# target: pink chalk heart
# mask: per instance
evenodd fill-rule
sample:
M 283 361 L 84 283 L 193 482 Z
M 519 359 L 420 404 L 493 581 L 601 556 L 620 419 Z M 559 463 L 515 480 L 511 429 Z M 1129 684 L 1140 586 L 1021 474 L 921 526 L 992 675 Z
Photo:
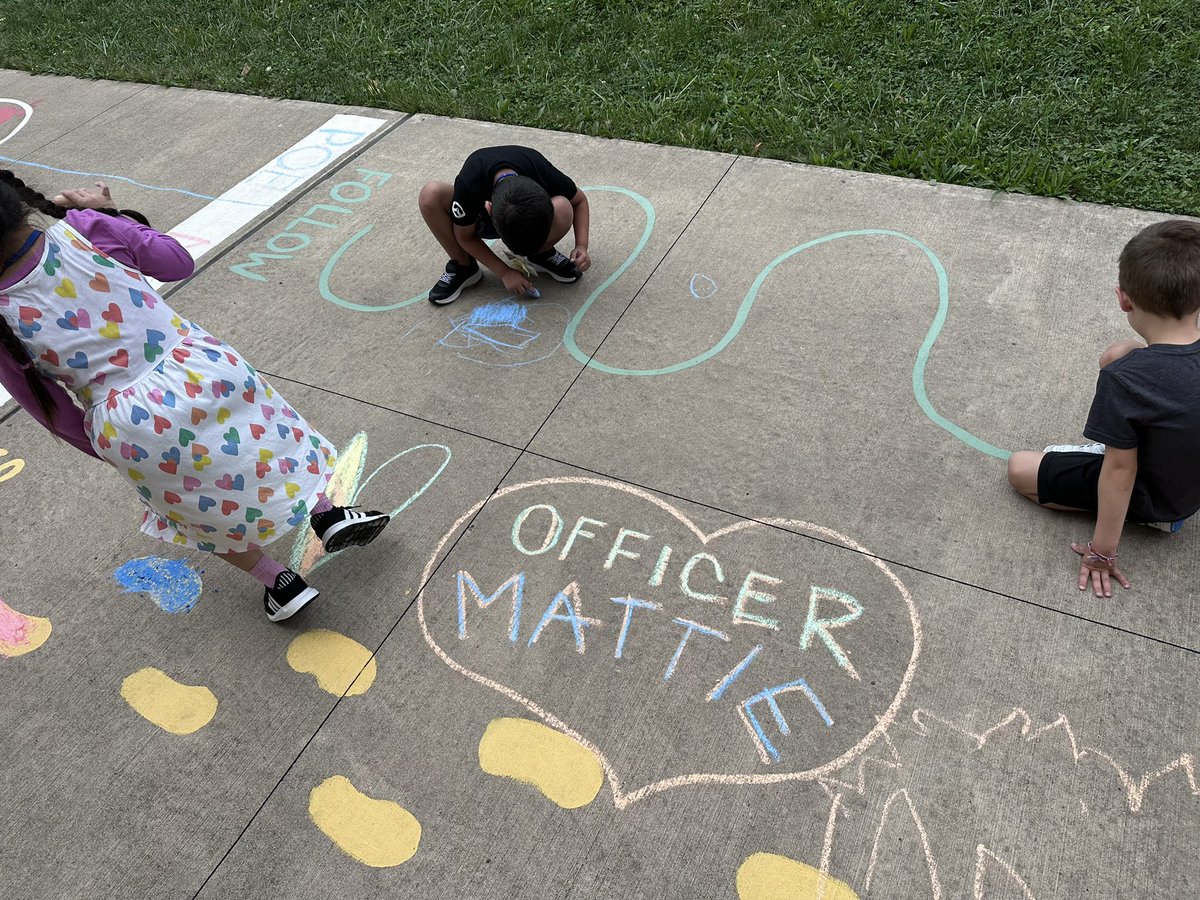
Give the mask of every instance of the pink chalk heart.
M 622 483 L 588 477 L 558 477 L 512 485 L 465 511 L 435 547 L 423 574 L 417 617 L 428 646 L 447 667 L 511 700 L 516 714 L 536 717 L 595 753 L 619 809 L 676 786 L 832 780 L 871 751 L 896 719 L 915 673 L 921 651 L 921 618 L 909 592 L 888 566 L 855 541 L 827 527 L 790 519 L 736 520 L 708 532 L 660 496 Z
M 32 112 L 30 105 L 18 100 L 5 98 L 0 101 L 0 144 L 3 144 L 17 135 L 25 126 L 31 118 Z
M 202 484 L 201 480 L 193 476 L 185 475 L 183 479 L 183 486 L 186 492 L 190 492 L 199 488 Z

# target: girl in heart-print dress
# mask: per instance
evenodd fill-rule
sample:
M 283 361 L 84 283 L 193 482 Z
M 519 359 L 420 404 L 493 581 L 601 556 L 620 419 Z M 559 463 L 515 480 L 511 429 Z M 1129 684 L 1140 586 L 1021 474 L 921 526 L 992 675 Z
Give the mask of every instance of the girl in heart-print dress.
M 113 209 L 107 187 L 65 192 L 50 202 L 7 170 L 0 171 L 0 382 L 37 420 L 76 447 L 111 464 L 140 495 L 146 507 L 141 531 L 165 541 L 217 554 L 265 584 L 264 607 L 272 622 L 290 617 L 318 594 L 302 578 L 265 555 L 262 548 L 294 527 L 310 522 L 328 552 L 372 541 L 389 521 L 386 515 L 333 506 L 323 493 L 333 473 L 336 449 L 277 393 L 233 348 L 173 311 L 145 279 L 178 280 L 192 275 L 193 259 L 175 240 L 148 227 L 140 214 Z M 53 223 L 43 229 L 33 226 L 34 213 L 41 213 Z

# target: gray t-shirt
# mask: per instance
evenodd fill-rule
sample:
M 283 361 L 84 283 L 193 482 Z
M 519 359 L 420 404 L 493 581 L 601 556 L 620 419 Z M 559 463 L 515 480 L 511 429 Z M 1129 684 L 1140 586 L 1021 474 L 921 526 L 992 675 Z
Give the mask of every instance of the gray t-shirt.
M 1137 449 L 1138 465 L 1134 493 L 1135 504 L 1148 521 L 1167 522 L 1189 517 L 1200 510 L 1200 341 L 1187 345 L 1157 344 L 1135 350 L 1101 370 L 1084 434 L 1088 438 L 1118 449 Z

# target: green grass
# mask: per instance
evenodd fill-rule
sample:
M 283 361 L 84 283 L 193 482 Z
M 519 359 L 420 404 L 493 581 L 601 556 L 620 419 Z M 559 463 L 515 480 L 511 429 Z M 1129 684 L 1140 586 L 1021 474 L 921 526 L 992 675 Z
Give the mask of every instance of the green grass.
M 136 0 L 11 2 L 0 5 L 0 65 L 29 71 L 112 78 L 441 114 L 754 155 L 991 188 L 1200 215 L 1200 4 L 1195 0 L 756 0 L 736 3 L 711 0 L 554 0 L 547 2 L 440 0 L 401 3 L 382 0 Z

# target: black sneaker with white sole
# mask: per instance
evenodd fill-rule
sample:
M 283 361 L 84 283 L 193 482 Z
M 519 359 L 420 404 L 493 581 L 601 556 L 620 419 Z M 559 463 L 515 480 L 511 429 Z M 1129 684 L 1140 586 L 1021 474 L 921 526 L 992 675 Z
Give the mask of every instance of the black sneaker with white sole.
M 290 618 L 302 609 L 319 594 L 318 590 L 309 586 L 299 574 L 286 569 L 278 575 L 274 586 L 264 591 L 264 606 L 268 619 L 274 623 Z
M 390 516 L 377 511 L 361 512 L 355 507 L 335 507 L 331 510 L 315 514 L 311 517 L 311 526 L 323 545 L 325 552 L 336 552 L 349 546 L 355 545 L 362 546 L 370 543 L 380 534 L 390 521 Z
M 540 253 L 532 254 L 526 257 L 530 264 L 536 269 L 549 275 L 557 281 L 563 283 L 571 283 L 577 281 L 582 275 L 582 271 L 566 256 L 554 249 Z
M 429 292 L 428 297 L 429 301 L 436 305 L 446 305 L 456 300 L 464 289 L 477 283 L 482 279 L 483 274 L 477 261 L 473 259 L 466 265 L 460 264 L 453 260 L 449 260 L 441 277 Z

